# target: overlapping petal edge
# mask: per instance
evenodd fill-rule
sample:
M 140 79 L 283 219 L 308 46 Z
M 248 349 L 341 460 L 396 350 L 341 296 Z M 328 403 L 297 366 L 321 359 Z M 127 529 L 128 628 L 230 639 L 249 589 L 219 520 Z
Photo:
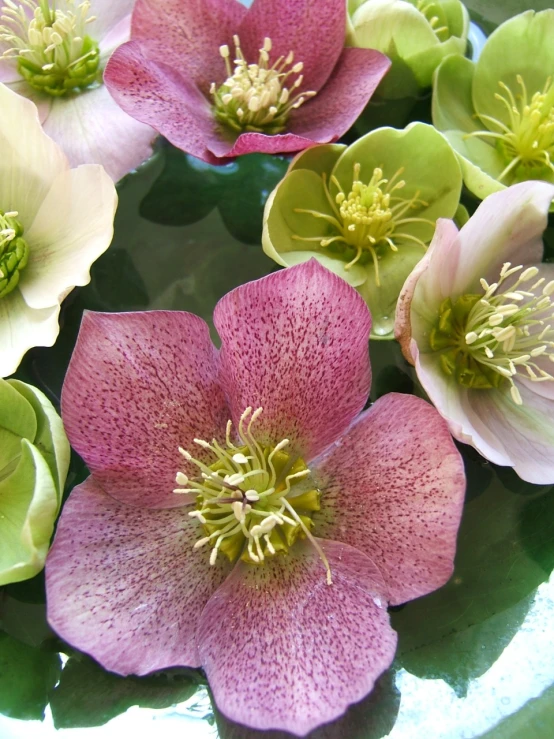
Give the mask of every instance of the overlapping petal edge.
M 111 93 L 123 110 L 140 121 L 152 126 L 177 147 L 210 163 L 220 163 L 226 159 L 253 152 L 272 153 L 296 152 L 317 143 L 328 143 L 336 140 L 349 129 L 363 109 L 390 65 L 388 58 L 374 50 L 344 49 L 346 14 L 342 0 L 328 0 L 314 4 L 293 0 L 256 0 L 248 10 L 235 0 L 184 1 L 138 0 L 133 11 L 131 41 L 118 48 L 109 61 L 104 78 Z M 303 62 L 303 83 L 300 90 L 313 90 L 318 94 L 291 112 L 286 132 L 272 135 L 255 132 L 244 132 L 235 137 L 226 134 L 214 119 L 209 98 L 210 83 L 223 81 L 225 69 L 218 49 L 221 45 L 232 45 L 233 34 L 238 34 L 247 60 L 255 61 L 266 37 L 271 37 L 275 58 L 293 51 L 296 59 Z
M 367 693 L 394 656 L 396 637 L 389 625 L 385 605 L 421 595 L 440 586 L 450 577 L 465 484 L 462 461 L 441 418 L 427 403 L 411 396 L 389 395 L 361 414 L 369 389 L 370 369 L 367 348 L 371 319 L 362 298 L 351 287 L 313 260 L 238 288 L 222 298 L 213 315 L 223 346 L 216 352 L 204 321 L 188 313 L 86 314 L 62 393 L 63 415 L 69 438 L 91 469 L 92 476 L 72 493 L 64 509 L 47 566 L 48 618 L 61 637 L 120 674 L 141 674 L 172 665 L 204 666 L 219 708 L 232 719 L 259 729 L 281 728 L 301 735 L 338 716 Z M 183 497 L 171 494 L 180 445 L 187 445 L 196 436 L 224 438 L 226 419 L 236 420 L 247 404 L 263 406 L 261 439 L 289 438 L 330 498 L 315 528 L 333 572 L 333 586 L 327 585 L 321 558 L 307 542 L 299 542 L 286 557 L 273 558 L 260 567 L 221 560 L 210 568 L 206 554 L 191 547 L 196 529 L 182 509 Z
M 554 480 L 554 436 L 551 430 L 553 403 L 552 383 L 534 383 L 516 377 L 515 382 L 524 401 L 521 407 L 510 399 L 509 388 L 484 390 L 464 388 L 440 369 L 439 352 L 433 352 L 428 345 L 429 332 L 438 319 L 439 307 L 444 298 L 455 299 L 463 294 L 480 292 L 479 280 L 484 277 L 490 285 L 496 281 L 503 264 L 538 266 L 547 283 L 554 278 L 554 267 L 549 264 L 540 264 L 543 253 L 542 233 L 546 227 L 549 207 L 554 197 L 554 186 L 545 182 L 533 181 L 511 186 L 486 198 L 469 221 L 459 231 L 451 220 L 439 219 L 435 235 L 427 253 L 408 278 L 400 295 L 396 313 L 395 334 L 408 361 L 415 365 L 419 381 L 437 409 L 446 420 L 455 438 L 472 445 L 486 458 L 499 465 L 512 466 L 522 479 L 537 484 L 551 484 Z
M 13 291 L 0 298 L 0 376 L 5 377 L 15 372 L 25 352 L 35 346 L 53 346 L 59 332 L 58 317 L 61 303 L 74 287 L 89 283 L 91 265 L 110 245 L 113 234 L 113 221 L 117 203 L 117 194 L 114 184 L 100 165 L 88 164 L 72 169 L 62 150 L 41 128 L 36 106 L 0 83 L 0 100 L 3 112 L 0 122 L 1 144 L 0 208 L 4 212 L 15 212 L 24 229 L 23 235 L 29 247 L 28 263 L 21 272 L 19 282 Z
M 18 73 L 16 59 L 3 59 L 0 64 L 0 79 L 17 93 L 32 100 L 38 107 L 40 119 L 45 131 L 63 150 L 73 167 L 88 163 L 101 164 L 115 182 L 137 167 L 152 154 L 152 146 L 157 133 L 150 127 L 142 124 L 125 113 L 113 100 L 104 84 L 96 84 L 77 94 L 57 97 L 36 91 L 25 82 Z M 89 34 L 99 43 L 101 67 L 105 66 L 110 56 L 117 47 L 129 39 L 131 14 L 135 0 L 91 0 L 91 13 L 96 18 L 88 26 Z M 0 3 L 0 13 L 7 3 Z M 0 51 L 4 51 L 8 44 L 4 43 Z

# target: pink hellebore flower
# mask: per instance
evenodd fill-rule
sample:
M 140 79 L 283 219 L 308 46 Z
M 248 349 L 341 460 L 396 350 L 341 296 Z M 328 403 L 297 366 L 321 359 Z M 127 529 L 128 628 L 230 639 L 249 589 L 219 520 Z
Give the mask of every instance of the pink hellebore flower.
M 554 484 L 554 302 L 554 264 L 540 264 L 543 253 L 542 233 L 546 227 L 549 207 L 554 197 L 554 185 L 537 181 L 529 181 L 488 196 L 459 232 L 452 221 L 439 218 L 433 240 L 427 253 L 408 278 L 400 295 L 397 309 L 395 331 L 408 361 L 415 365 L 419 381 L 457 439 L 472 445 L 486 458 L 498 465 L 512 466 L 520 477 L 529 482 L 540 484 Z
M 344 0 L 255 0 L 249 10 L 236 0 L 138 0 L 133 13 L 131 40 L 116 51 L 106 68 L 105 81 L 113 96 L 125 111 L 137 119 L 152 126 L 177 147 L 210 163 L 219 163 L 224 158 L 255 152 L 278 153 L 299 151 L 318 143 L 332 142 L 347 131 L 361 112 L 390 65 L 388 58 L 374 50 L 344 48 L 346 13 Z
M 48 618 L 61 637 L 119 674 L 142 674 L 176 665 L 205 668 L 217 705 L 232 720 L 259 729 L 284 729 L 300 735 L 342 714 L 348 705 L 364 697 L 393 659 L 397 639 L 389 624 L 386 607 L 423 595 L 445 583 L 451 573 L 465 484 L 462 462 L 443 420 L 429 404 L 410 395 L 389 394 L 361 414 L 371 382 L 367 348 L 371 319 L 361 296 L 345 282 L 313 260 L 234 289 L 217 304 L 213 318 L 223 346 L 214 348 L 205 322 L 185 312 L 86 314 L 63 390 L 63 416 L 69 438 L 93 474 L 73 491 L 64 509 L 47 565 Z
M 63 150 L 73 167 L 86 163 L 102 164 L 113 180 L 117 181 L 151 155 L 155 131 L 126 114 L 116 105 L 102 82 L 102 73 L 110 55 L 118 46 L 129 39 L 131 14 L 135 0 L 0 0 L 0 80 L 17 93 L 36 102 L 44 130 Z

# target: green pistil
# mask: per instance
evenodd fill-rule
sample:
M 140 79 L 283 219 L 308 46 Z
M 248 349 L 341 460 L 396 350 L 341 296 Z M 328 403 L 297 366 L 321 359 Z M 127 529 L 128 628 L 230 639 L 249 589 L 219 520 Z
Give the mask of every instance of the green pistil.
M 330 583 L 330 571 L 327 560 L 320 546 L 310 533 L 313 526 L 311 515 L 320 508 L 318 491 L 309 484 L 310 472 L 301 458 L 292 456 L 283 450 L 289 444 L 286 439 L 271 447 L 259 445 L 252 433 L 252 426 L 263 410 L 247 408 L 240 420 L 238 430 L 240 445 L 235 445 L 231 440 L 231 423 L 228 424 L 225 444 L 195 439 L 197 445 L 214 456 L 216 460 L 210 465 L 194 458 L 186 450 L 180 450 L 188 463 L 194 465 L 200 474 L 192 479 L 180 471 L 175 478 L 180 486 L 174 493 L 196 494 L 196 508 L 188 514 L 201 526 L 204 535 L 194 544 L 196 548 L 211 547 L 210 564 L 214 565 L 221 551 L 232 563 L 240 557 L 246 563 L 260 565 L 269 557 L 286 554 L 297 539 L 307 537 L 317 550 L 326 567 Z
M 302 237 L 295 234 L 291 237 L 299 241 L 314 242 L 336 254 L 346 261 L 345 270 L 351 269 L 355 264 L 373 262 L 376 286 L 380 288 L 379 265 L 379 250 L 384 247 L 394 252 L 398 251 L 397 241 L 406 241 L 414 243 L 426 250 L 428 245 L 411 234 L 404 231 L 402 227 L 406 224 L 418 222 L 435 226 L 434 221 L 405 215 L 410 211 L 429 205 L 418 197 L 418 191 L 410 200 L 395 194 L 406 186 L 405 181 L 396 179 L 404 172 L 402 167 L 389 179 L 383 177 L 383 169 L 375 168 L 368 184 L 360 180 L 361 164 L 355 163 L 353 169 L 353 186 L 348 195 L 344 192 L 337 178 L 332 174 L 330 180 L 338 192 L 333 198 L 328 185 L 326 175 L 322 175 L 324 191 L 333 215 L 313 210 L 294 208 L 295 213 L 303 213 L 322 220 L 332 227 L 330 235 L 310 237 Z
M 445 299 L 441 304 L 439 311 L 439 318 L 435 326 L 431 331 L 429 339 L 430 348 L 434 351 L 441 352 L 440 357 L 441 366 L 445 374 L 455 377 L 458 383 L 464 387 L 485 389 L 500 386 L 504 380 L 502 376 L 483 365 L 474 357 L 465 341 L 466 329 L 468 318 L 474 306 L 478 304 L 483 296 L 468 294 L 462 296 L 453 302 L 450 298 Z
M 497 283 L 490 284 L 482 278 L 483 295 L 465 294 L 453 302 L 449 297 L 440 306 L 438 319 L 429 336 L 430 349 L 440 353 L 441 366 L 446 375 L 453 376 L 464 387 L 478 389 L 509 386 L 512 400 L 520 406 L 522 399 L 515 381 L 522 377 L 531 382 L 554 381 L 554 376 L 544 369 L 544 360 L 554 361 L 553 305 L 550 297 L 554 292 L 554 280 L 546 283 L 544 277 L 535 278 L 539 275 L 538 267 L 511 267 L 510 263 L 504 263 Z M 529 288 L 525 284 L 533 281 Z
M 14 290 L 19 283 L 20 273 L 27 265 L 29 253 L 28 245 L 22 237 L 24 230 L 20 222 L 16 220 L 17 212 L 0 213 L 0 298 L 4 297 Z
M 506 167 L 497 178 L 502 183 L 511 184 L 532 179 L 544 179 L 551 178 L 554 172 L 554 87 L 551 76 L 547 79 L 543 90 L 529 96 L 522 75 L 516 77 L 522 92 L 516 96 L 505 83 L 498 82 L 504 94 L 495 93 L 495 98 L 504 104 L 509 115 L 507 123 L 486 115 L 477 114 L 486 126 L 491 126 L 493 130 L 472 132 L 465 137 L 491 138 L 496 142 L 496 147 L 506 163 Z
M 100 81 L 100 54 L 98 45 L 86 32 L 86 25 L 95 19 L 89 15 L 90 1 L 86 0 L 75 7 L 75 0 L 66 0 L 66 9 L 51 8 L 46 0 L 26 0 L 22 5 L 4 5 L 0 29 L 0 39 L 12 47 L 3 54 L 7 58 L 17 58 L 18 71 L 32 88 L 56 97 L 82 90 Z M 32 15 L 28 14 L 29 9 L 33 11 Z
M 234 66 L 231 65 L 229 47 L 225 44 L 218 49 L 225 63 L 227 78 L 223 84 L 218 87 L 213 82 L 210 89 L 214 104 L 213 109 L 216 120 L 235 134 L 243 132 L 256 132 L 274 135 L 284 131 L 290 113 L 316 94 L 315 91 L 295 92 L 303 83 L 303 77 L 300 73 L 304 67 L 302 62 L 293 63 L 295 55 L 291 51 L 286 57 L 281 56 L 270 66 L 269 59 L 272 43 L 270 38 L 265 38 L 257 64 L 248 64 L 241 50 L 239 37 L 234 35 L 235 53 Z M 289 81 L 290 75 L 298 75 L 294 81 Z

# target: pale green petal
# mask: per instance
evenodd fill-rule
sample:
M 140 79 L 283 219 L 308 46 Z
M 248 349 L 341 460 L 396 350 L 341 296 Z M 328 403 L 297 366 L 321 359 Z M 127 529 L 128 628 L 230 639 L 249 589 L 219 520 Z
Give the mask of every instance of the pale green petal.
M 388 249 L 382 248 L 379 260 L 379 274 L 380 286 L 376 286 L 375 273 L 372 264 L 365 265 L 368 272 L 368 279 L 357 289 L 368 305 L 372 316 L 372 322 L 371 339 L 394 339 L 394 325 L 396 305 L 399 293 L 407 277 L 423 255 L 422 249 L 414 246 L 403 246 L 399 252 L 395 254 Z
M 407 63 L 413 71 L 420 87 L 425 88 L 431 86 L 434 72 L 443 59 L 451 55 L 459 55 L 462 59 L 467 44 L 466 40 L 452 36 L 438 46 L 434 46 L 430 48 L 414 54 L 406 58 Z
M 327 267 L 345 279 L 355 287 L 366 279 L 365 269 L 356 265 L 348 271 L 344 270 L 345 260 L 328 252 L 326 247 L 321 247 L 318 241 L 307 242 L 292 238 L 294 235 L 311 238 L 316 237 L 331 237 L 339 233 L 338 229 L 322 218 L 318 218 L 306 213 L 295 213 L 295 208 L 314 210 L 330 217 L 337 217 L 324 191 L 322 177 L 311 170 L 303 169 L 296 169 L 288 173 L 269 197 L 264 212 L 264 224 L 262 236 L 262 244 L 264 252 L 281 266 L 293 266 L 314 257 Z
M 284 252 L 281 256 L 287 267 L 291 267 L 314 258 L 321 264 L 332 272 L 338 275 L 352 286 L 357 287 L 363 284 L 366 280 L 368 276 L 367 265 L 362 266 L 357 263 L 348 269 L 345 269 L 346 262 L 342 259 L 338 257 L 330 257 L 323 253 L 318 253 L 309 251 Z
M 432 224 L 415 222 L 403 224 L 397 231 L 409 234 L 429 244 L 434 232 L 434 223 L 438 217 L 452 218 L 458 207 L 462 184 L 461 170 L 455 154 L 445 137 L 428 124 L 416 122 L 401 130 L 385 127 L 370 132 L 352 144 L 340 158 L 333 172 L 347 194 L 351 188 L 354 163 L 361 164 L 360 179 L 367 184 L 370 180 L 376 167 L 382 168 L 385 177 L 389 179 L 399 170 L 404 169 L 398 177 L 406 182 L 405 186 L 393 194 L 409 200 L 416 195 L 429 205 L 407 213 L 402 218 L 418 217 L 430 220 Z M 400 243 L 408 240 L 400 239 Z
M 432 112 L 433 124 L 441 131 L 458 130 L 466 133 L 479 130 L 483 127 L 476 119 L 472 98 L 472 89 L 475 66 L 471 61 L 460 56 L 453 56 L 444 60 L 437 69 L 434 83 L 432 103 Z
M 70 460 L 70 446 L 60 417 L 47 397 L 36 388 L 17 380 L 6 381 L 23 396 L 33 408 L 37 424 L 36 434 L 31 440 L 48 464 L 55 482 L 58 495 L 58 500 L 60 504 Z
M 440 4 L 445 16 L 451 36 L 457 37 L 463 40 L 466 44 L 468 35 L 470 19 L 468 11 L 464 4 L 458 0 L 441 0 Z M 464 50 L 465 53 L 465 45 Z
M 318 242 L 306 242 L 293 238 L 294 236 L 323 238 L 336 235 L 339 231 L 324 218 L 317 217 L 307 213 L 297 213 L 296 209 L 310 210 L 332 218 L 335 214 L 325 194 L 322 177 L 310 170 L 300 169 L 288 173 L 269 197 L 264 212 L 264 226 L 262 242 L 265 253 L 275 259 L 275 252 L 282 254 L 286 252 L 305 250 L 323 251 Z
M 0 585 L 23 580 L 33 576 L 43 568 L 58 509 L 58 502 L 56 488 L 48 466 L 38 451 L 27 440 L 22 440 L 22 454 L 18 465 L 12 474 L 0 482 Z
M 529 95 L 542 90 L 548 77 L 554 73 L 554 8 L 536 13 L 530 10 L 508 20 L 496 29 L 486 42 L 476 66 L 473 93 L 473 102 L 477 111 L 506 122 L 510 119 L 506 106 L 493 96 L 497 93 L 503 93 L 498 84 L 502 80 L 516 95 L 522 91 L 515 78 L 518 74 L 522 75 Z
M 359 7 L 351 18 L 355 30 L 357 46 L 364 48 L 374 48 L 394 58 L 398 57 L 404 59 L 420 51 L 436 46 L 440 43 L 425 17 L 414 7 L 403 0 L 370 0 Z
M 318 146 L 310 147 L 299 153 L 292 161 L 289 167 L 288 172 L 299 169 L 305 169 L 310 170 L 320 175 L 324 173 L 329 174 L 338 159 L 347 147 L 341 144 L 327 144 Z
M 37 421 L 31 404 L 6 381 L 0 378 L 0 480 L 12 472 L 21 450 L 21 437 L 33 441 L 37 430 Z
M 501 173 L 505 166 L 505 162 L 495 148 L 477 137 L 465 138 L 465 133 L 458 131 L 446 131 L 445 135 L 458 154 L 464 182 L 469 191 L 482 200 L 494 192 L 505 189 L 505 186 L 496 179 Z
M 117 201 L 117 194 L 113 182 L 100 165 L 88 164 L 61 173 L 53 183 L 26 235 L 30 250 L 29 262 L 21 275 L 19 287 L 26 303 L 33 308 L 40 309 L 56 305 L 77 285 L 81 286 L 90 282 L 90 266 L 110 245 L 113 234 L 113 222 Z
M 27 350 L 36 346 L 53 346 L 59 332 L 58 317 L 60 309 L 59 305 L 41 310 L 35 310 L 27 306 L 21 295 L 20 291 L 17 289 L 0 300 L 0 345 L 3 349 L 0 353 L 0 377 L 6 377 L 15 372 Z

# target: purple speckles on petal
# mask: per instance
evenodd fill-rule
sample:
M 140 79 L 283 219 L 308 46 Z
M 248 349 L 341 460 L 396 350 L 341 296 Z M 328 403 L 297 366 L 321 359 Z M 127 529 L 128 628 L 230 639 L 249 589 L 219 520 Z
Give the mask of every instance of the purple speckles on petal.
M 392 663 L 397 637 L 390 627 L 379 575 L 366 557 L 350 547 L 333 542 L 323 542 L 333 573 L 333 585 L 327 585 L 325 569 L 314 548 L 306 542 L 298 543 L 287 557 L 274 558 L 259 568 L 240 563 L 206 605 L 199 628 L 199 652 L 218 706 L 230 719 L 258 729 L 280 728 L 300 735 L 342 714 L 349 704 L 356 702 L 370 691 L 376 679 Z
M 65 641 L 90 654 L 107 669 L 122 674 L 143 674 L 172 665 L 200 666 L 196 641 L 196 627 L 204 605 L 229 572 L 229 563 L 222 560 L 214 567 L 209 566 L 205 554 L 192 548 L 197 523 L 190 521 L 184 509 L 156 510 L 138 509 L 116 501 L 105 493 L 91 477 L 86 482 L 74 489 L 62 512 L 55 541 L 47 559 L 48 620 Z
M 154 508 L 180 506 L 185 500 L 174 492 L 176 470 L 187 472 L 186 462 L 179 453 L 179 446 L 191 447 L 195 437 L 210 438 L 223 435 L 230 414 L 216 376 L 216 351 L 211 342 L 207 325 L 192 313 L 160 312 L 113 314 L 89 313 L 84 316 L 80 333 L 65 381 L 62 396 L 62 415 L 70 443 L 83 458 L 96 479 L 109 494 L 126 503 Z
M 324 268 L 314 259 L 301 265 L 284 270 L 238 288 L 221 299 L 214 312 L 214 322 L 222 341 L 221 358 L 221 382 L 230 400 L 233 420 L 237 421 L 246 406 L 263 407 L 264 411 L 257 425 L 260 440 L 271 444 L 286 438 L 304 459 L 308 460 L 322 451 L 342 434 L 363 407 L 369 391 L 370 373 L 368 342 L 371 321 L 367 307 L 357 292 L 344 281 Z
M 465 488 L 463 462 L 453 442 L 445 422 L 431 405 L 413 396 L 391 393 L 381 398 L 361 416 L 340 442 L 324 458 L 313 463 L 317 479 L 323 488 L 322 511 L 313 515 L 318 536 L 343 541 L 365 553 L 380 570 L 386 582 L 389 602 L 398 604 L 430 592 L 445 583 L 451 575 Z

